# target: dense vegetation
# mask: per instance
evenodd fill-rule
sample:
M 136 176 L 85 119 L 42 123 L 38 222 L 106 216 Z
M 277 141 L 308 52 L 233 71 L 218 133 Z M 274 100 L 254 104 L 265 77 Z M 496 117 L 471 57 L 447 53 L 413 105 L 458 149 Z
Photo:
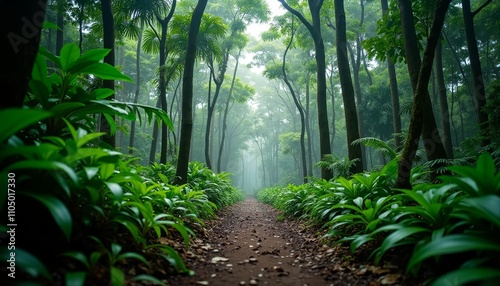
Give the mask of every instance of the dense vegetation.
M 393 251 L 400 254 L 409 252 L 405 271 L 415 276 L 427 275 L 428 281 L 433 285 L 466 285 L 470 283 L 477 285 L 493 285 L 500 280 L 499 256 L 500 246 L 498 239 L 500 232 L 500 172 L 495 172 L 496 168 L 494 162 L 489 154 L 484 154 L 479 157 L 476 167 L 462 166 L 455 166 L 447 168 L 454 174 L 439 177 L 442 182 L 438 184 L 422 183 L 422 178 L 428 175 L 428 169 L 419 167 L 414 170 L 411 177 L 414 185 L 412 190 L 394 188 L 396 161 L 392 160 L 379 171 L 353 175 L 349 178 L 339 177 L 332 181 L 315 180 L 307 184 L 263 189 L 257 193 L 258 199 L 283 211 L 284 216 L 295 217 L 322 228 L 325 234 L 323 238 L 332 238 L 336 244 L 349 243 L 352 253 L 368 244 L 371 260 L 377 264 L 383 260 L 386 253 Z M 428 277 L 429 270 L 433 276 Z
M 380 263 L 389 252 L 412 250 L 406 269 L 416 275 L 431 267 L 433 284 L 499 281 L 499 277 L 500 179 L 500 103 L 499 2 L 459 0 L 416 1 L 404 0 L 361 1 L 229 0 L 225 1 L 187 0 L 21 0 L 0 2 L 3 70 L 0 83 L 6 96 L 0 101 L 0 169 L 2 218 L 2 242 L 10 242 L 0 253 L 4 264 L 15 256 L 18 283 L 91 285 L 103 280 L 119 286 L 126 280 L 144 280 L 158 284 L 173 271 L 191 273 L 178 254 L 203 227 L 203 220 L 213 218 L 218 210 L 237 201 L 261 188 L 258 198 L 292 215 L 323 227 L 330 242 L 349 243 L 353 252 L 368 248 L 375 263 Z

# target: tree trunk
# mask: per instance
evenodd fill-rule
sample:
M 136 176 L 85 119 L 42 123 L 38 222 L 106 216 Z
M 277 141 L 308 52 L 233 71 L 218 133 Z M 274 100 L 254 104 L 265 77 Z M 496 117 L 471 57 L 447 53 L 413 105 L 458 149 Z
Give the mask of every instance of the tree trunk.
M 179 150 L 176 175 L 178 184 L 182 184 L 187 183 L 188 168 L 193 124 L 193 119 L 192 115 L 193 109 L 192 105 L 193 93 L 193 77 L 197 46 L 197 38 L 202 17 L 208 0 L 199 0 L 193 12 L 188 34 L 188 45 L 186 53 L 186 57 L 183 75 L 182 94 L 182 120 Z
M 156 122 L 156 120 L 153 120 L 154 124 L 153 127 L 153 131 L 151 144 L 150 151 L 149 159 L 149 163 L 152 164 L 156 161 L 156 151 L 158 143 L 159 131 L 160 128 Z M 158 97 L 156 107 L 159 108 L 161 107 L 161 101 Z
M 104 62 L 112 66 L 115 66 L 115 50 L 114 43 L 115 39 L 114 28 L 114 20 L 112 11 L 111 0 L 101 0 L 101 7 L 103 26 L 103 40 L 104 48 L 111 50 L 104 59 Z M 110 125 L 106 118 L 101 113 L 100 127 L 100 131 L 107 133 L 101 137 L 102 141 L 110 147 L 114 149 L 115 147 L 115 134 L 111 134 L 111 130 Z M 103 88 L 115 90 L 115 82 L 112 80 L 103 80 Z M 115 95 L 113 95 L 107 99 L 114 101 Z
M 344 0 L 335 0 L 334 3 L 335 7 L 336 31 L 336 38 L 337 58 L 344 106 L 346 126 L 347 136 L 348 154 L 349 160 L 359 159 L 360 161 L 350 167 L 350 173 L 359 173 L 363 172 L 363 161 L 361 147 L 358 143 L 354 145 L 351 143 L 359 138 L 358 119 L 355 100 L 354 97 L 354 90 L 350 72 L 349 63 L 347 55 L 346 22 L 344 6 Z
M 432 70 L 432 65 L 437 42 L 440 38 L 441 29 L 443 25 L 446 12 L 451 0 L 438 0 L 424 54 L 423 62 L 421 63 L 416 41 L 415 26 L 413 20 L 413 14 L 410 0 L 398 0 L 402 23 L 406 54 L 406 58 L 414 92 L 412 110 L 408 134 L 398 167 L 398 174 L 396 187 L 401 188 L 411 189 L 410 174 L 413 162 L 418 146 L 419 138 L 421 133 L 424 140 L 424 145 L 428 159 L 446 158 L 446 153 L 436 128 L 429 96 L 427 88 Z M 429 134 L 430 121 L 434 121 L 434 127 Z M 419 70 L 419 74 L 416 74 L 416 69 L 417 65 Z
M 388 55 L 386 60 L 387 64 L 390 84 L 391 100 L 392 111 L 393 123 L 393 128 L 395 144 L 395 150 L 399 150 L 402 148 L 401 125 L 400 107 L 398 86 L 394 62 L 392 61 Z M 388 5 L 387 0 L 381 0 L 382 12 L 383 16 L 388 9 Z
M 225 107 L 223 117 L 221 136 L 221 141 L 219 146 L 219 150 L 217 164 L 217 172 L 220 173 L 221 171 L 221 167 L 222 155 L 224 147 L 225 140 L 227 127 L 227 117 L 229 110 L 229 106 L 230 100 L 232 95 L 238 67 L 239 63 L 239 58 L 241 54 L 241 50 L 240 48 L 238 54 L 236 58 L 236 63 L 231 84 L 231 85 L 226 103 L 225 102 Z
M 462 6 L 464 22 L 464 27 L 467 41 L 467 45 L 469 54 L 469 58 L 474 87 L 473 92 L 473 98 L 477 119 L 477 120 L 482 138 L 481 145 L 485 146 L 489 144 L 489 141 L 487 137 L 487 133 L 488 125 L 487 127 L 488 115 L 484 108 L 486 104 L 486 95 L 485 86 L 482 73 L 481 65 L 475 32 L 473 20 L 474 15 L 471 11 L 470 0 L 462 0 Z
M 436 49 L 435 70 L 438 92 L 438 96 L 441 115 L 443 138 L 443 143 L 446 151 L 447 157 L 451 159 L 454 158 L 452 141 L 450 123 L 451 122 L 450 117 L 447 99 L 446 85 L 445 85 L 443 68 L 442 49 L 442 45 L 439 39 Z
M 307 163 L 306 159 L 305 136 L 305 128 L 306 124 L 305 120 L 304 109 L 297 96 L 294 90 L 292 85 L 288 79 L 286 72 L 286 56 L 291 45 L 294 37 L 295 31 L 293 27 L 293 19 L 292 24 L 291 38 L 285 50 L 283 57 L 282 66 L 281 71 L 282 69 L 283 79 L 289 90 L 291 94 L 296 107 L 299 112 L 301 124 L 300 139 L 301 161 L 303 183 L 307 183 Z
M 140 27 L 140 31 L 138 40 L 136 48 L 136 88 L 134 97 L 133 102 L 137 104 L 140 93 L 141 83 L 141 70 L 140 63 L 141 53 L 143 34 L 143 25 L 141 22 Z M 129 154 L 133 154 L 133 150 L 135 142 L 135 134 L 136 120 L 135 120 L 131 122 L 130 136 L 129 143 L 129 148 L 128 152 Z
M 280 3 L 290 12 L 299 18 L 299 19 L 306 27 L 314 41 L 315 49 L 315 56 L 317 67 L 317 96 L 318 118 L 320 153 L 321 158 L 328 154 L 331 154 L 331 149 L 329 137 L 328 110 L 326 96 L 327 98 L 326 79 L 326 64 L 325 49 L 321 31 L 320 12 L 323 2 L 321 1 L 308 0 L 309 8 L 312 19 L 312 24 L 299 12 L 288 5 L 285 0 L 279 0 Z M 322 167 L 321 172 L 323 179 L 328 180 L 333 178 L 333 173 L 325 167 Z
M 2 89 L 3 98 L 0 102 L 0 109 L 15 107 L 22 107 L 35 60 L 38 50 L 42 25 L 45 17 L 46 5 L 47 0 L 34 1 L 26 0 L 6 1 L 0 1 L 0 34 L 1 38 L 0 43 L 1 51 L 3 60 L 2 65 L 3 69 L 0 78 L 0 85 Z
M 64 17 L 66 10 L 65 12 L 64 5 L 64 1 L 57 1 L 56 6 L 57 4 L 57 25 L 59 29 L 56 30 L 56 55 L 59 55 L 64 43 Z
M 166 97 L 167 96 L 166 91 L 168 83 L 166 79 L 166 62 L 168 54 L 168 50 L 166 46 L 168 26 L 171 19 L 172 19 L 176 6 L 176 0 L 173 0 L 170 10 L 167 16 L 163 19 L 159 17 L 159 15 L 156 16 L 162 27 L 161 34 L 160 42 L 159 75 L 159 87 L 161 104 L 161 108 L 167 113 L 168 104 Z M 162 122 L 161 129 L 161 135 L 160 164 L 166 164 L 167 160 L 168 140 L 168 127 L 165 122 Z

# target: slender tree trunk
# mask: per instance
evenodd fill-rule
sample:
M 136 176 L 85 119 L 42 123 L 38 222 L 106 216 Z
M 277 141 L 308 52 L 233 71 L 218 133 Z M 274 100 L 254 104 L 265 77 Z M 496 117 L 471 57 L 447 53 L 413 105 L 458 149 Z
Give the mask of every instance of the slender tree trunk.
M 140 29 L 139 36 L 136 48 L 136 88 L 134 98 L 132 102 L 137 103 L 139 98 L 141 85 L 141 68 L 140 63 L 141 53 L 143 34 L 143 23 L 140 24 Z M 133 151 L 135 142 L 135 138 L 136 120 L 133 120 L 131 123 L 130 137 L 129 141 L 128 152 L 129 154 L 133 154 Z
M 152 164 L 156 161 L 156 151 L 158 143 L 159 131 L 160 128 L 156 122 L 156 120 L 154 120 L 153 131 L 151 145 L 149 159 L 149 163 Z M 159 97 L 157 100 L 156 107 L 159 108 L 161 107 L 161 100 Z
M 347 136 L 348 154 L 349 160 L 359 159 L 361 161 L 353 164 L 349 171 L 352 173 L 361 173 L 363 170 L 363 161 L 361 147 L 359 144 L 352 144 L 352 142 L 360 138 L 358 126 L 358 119 L 356 105 L 354 97 L 354 90 L 350 72 L 349 63 L 347 55 L 346 21 L 345 15 L 344 4 L 344 0 L 334 0 L 336 25 L 336 37 L 337 59 L 343 99 L 344 103 L 345 118 L 346 124 Z
M 427 44 L 425 49 L 423 62 L 421 64 L 416 41 L 415 26 L 413 22 L 413 14 L 410 0 L 398 0 L 400 10 L 403 29 L 403 33 L 405 42 L 406 58 L 414 91 L 412 110 L 408 134 L 398 167 L 398 174 L 396 187 L 401 188 L 411 189 L 410 174 L 413 162 L 418 146 L 419 138 L 422 133 L 427 156 L 430 160 L 440 158 L 446 158 L 446 153 L 436 128 L 429 96 L 428 90 L 427 90 L 432 69 L 432 65 L 437 42 L 440 38 L 441 29 L 443 25 L 446 12 L 451 0 L 438 0 L 435 11 Z M 434 121 L 434 126 L 429 135 L 426 127 L 432 126 L 430 120 Z M 415 73 L 418 66 L 419 74 Z
M 481 145 L 484 146 L 488 145 L 490 141 L 487 137 L 487 133 L 488 125 L 487 127 L 488 115 L 484 108 L 486 104 L 486 94 L 480 59 L 478 49 L 473 20 L 474 15 L 471 11 L 470 0 L 462 0 L 462 8 L 464 21 L 464 25 L 467 42 L 467 48 L 468 46 L 470 64 L 474 87 L 473 92 L 473 99 L 478 123 L 482 140 Z
M 285 0 L 278 0 L 287 10 L 299 18 L 299 19 L 306 27 L 314 41 L 315 49 L 315 56 L 317 68 L 317 98 L 318 116 L 319 138 L 321 158 L 331 153 L 331 149 L 329 136 L 328 109 L 326 97 L 327 97 L 326 80 L 326 60 L 324 43 L 321 32 L 320 11 L 324 1 L 308 0 L 309 8 L 312 19 L 312 24 L 299 12 L 288 5 Z M 321 172 L 323 179 L 328 180 L 333 178 L 333 173 L 325 167 L 322 167 Z
M 197 44 L 197 39 L 202 16 L 204 12 L 208 0 L 199 0 L 193 12 L 188 34 L 188 45 L 186 53 L 186 58 L 184 67 L 182 91 L 183 92 L 182 101 L 182 121 L 179 151 L 177 165 L 176 177 L 178 178 L 177 183 L 182 184 L 187 183 L 187 179 L 189 159 L 192 135 L 193 123 L 193 119 L 192 115 L 193 109 L 192 103 L 193 95 L 193 83 L 194 65 L 196 56 Z
M 217 172 L 220 173 L 221 171 L 221 167 L 222 155 L 224 147 L 227 127 L 227 117 L 229 110 L 229 105 L 230 101 L 233 91 L 236 78 L 237 71 L 239 63 L 239 58 L 241 54 L 241 50 L 240 48 L 238 54 L 236 58 L 236 63 L 230 88 L 227 100 L 226 100 L 223 118 L 221 136 L 221 141 L 219 146 L 219 150 L 217 164 Z
M 101 8 L 103 23 L 103 40 L 104 48 L 111 50 L 104 59 L 104 62 L 112 66 L 115 66 L 115 45 L 114 20 L 112 11 L 111 0 L 101 0 Z M 101 113 L 100 126 L 100 131 L 107 134 L 101 137 L 103 142 L 109 146 L 114 149 L 115 147 L 115 134 L 111 134 L 111 130 L 110 125 L 106 118 Z M 112 80 L 103 80 L 103 87 L 110 89 L 115 90 L 115 82 Z M 112 100 L 116 97 L 113 94 L 108 100 Z
M 56 30 L 56 55 L 59 55 L 64 43 L 64 16 L 66 11 L 64 9 L 64 1 L 57 1 L 56 6 L 57 4 L 57 26 L 60 28 Z
M 313 161 L 312 138 L 312 134 L 310 128 L 310 74 L 308 71 L 307 75 L 306 88 L 306 100 L 305 115 L 306 131 L 308 150 L 308 176 L 312 177 L 313 175 Z
M 172 18 L 175 11 L 176 5 L 177 0 L 173 0 L 168 15 L 162 19 L 159 15 L 155 16 L 160 23 L 162 28 L 161 31 L 160 46 L 159 71 L 159 89 L 161 104 L 161 108 L 166 112 L 168 112 L 167 107 L 168 109 L 167 96 L 166 91 L 168 83 L 166 79 L 166 62 L 168 55 L 168 49 L 166 45 L 167 37 L 168 26 Z M 168 139 L 168 127 L 165 122 L 162 122 L 161 129 L 162 130 L 161 135 L 160 164 L 165 164 L 167 161 Z
M 307 163 L 306 158 L 305 137 L 305 127 L 306 123 L 305 120 L 304 109 L 297 96 L 294 90 L 292 85 L 288 79 L 286 71 L 286 56 L 290 48 L 294 38 L 295 31 L 293 27 L 294 24 L 292 19 L 292 26 L 291 37 L 283 55 L 282 68 L 283 79 L 289 90 L 291 94 L 296 107 L 299 112 L 301 124 L 300 139 L 301 161 L 303 183 L 307 183 Z
M 442 45 L 440 40 L 439 40 L 436 47 L 435 70 L 436 79 L 438 91 L 438 96 L 441 116 L 441 120 L 443 133 L 443 142 L 447 155 L 450 159 L 454 157 L 453 152 L 453 147 L 451 134 L 450 123 L 450 118 L 447 97 L 446 87 L 444 79 L 443 65 L 442 52 Z
M 391 97 L 391 101 L 393 122 L 393 128 L 395 144 L 395 149 L 398 150 L 402 149 L 401 122 L 399 96 L 397 79 L 396 75 L 395 66 L 393 62 L 388 55 L 386 59 L 387 64 L 389 77 Z M 388 9 L 388 5 L 387 0 L 381 0 L 382 12 L 383 16 Z
M 17 1 L 0 1 L 0 46 L 2 49 L 2 72 L 0 78 L 0 85 L 2 89 L 3 98 L 0 102 L 0 109 L 12 107 L 22 107 L 35 60 L 38 50 L 42 26 L 45 17 L 46 5 L 47 1 L 15 0 Z
M 213 81 L 215 84 L 215 90 L 212 102 L 211 103 L 209 97 L 208 103 L 208 107 L 207 122 L 205 136 L 205 156 L 206 164 L 208 168 L 212 169 L 212 164 L 211 160 L 213 152 L 212 153 L 213 142 L 212 138 L 213 134 L 212 127 L 213 129 L 213 116 L 215 108 L 220 92 L 222 85 L 224 81 L 224 76 L 226 71 L 229 58 L 229 48 L 226 48 L 224 52 L 223 58 L 220 63 L 218 77 L 215 73 L 213 63 L 211 63 L 210 68 L 211 73 Z

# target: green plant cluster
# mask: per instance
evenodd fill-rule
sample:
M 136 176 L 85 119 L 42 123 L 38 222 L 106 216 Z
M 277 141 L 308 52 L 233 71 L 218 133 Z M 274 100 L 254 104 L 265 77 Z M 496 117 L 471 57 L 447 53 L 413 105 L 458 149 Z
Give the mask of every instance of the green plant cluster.
M 215 210 L 242 199 L 242 194 L 230 185 L 228 174 L 217 175 L 198 163 L 190 163 L 189 184 L 179 186 L 173 185 L 175 170 L 170 166 L 156 164 L 149 167 L 137 165 L 136 160 L 104 146 L 99 138 L 105 134 L 94 132 L 97 122 L 93 114 L 103 114 L 113 128 L 115 115 L 134 121 L 143 112 L 151 120 L 153 114 L 169 123 L 168 116 L 161 109 L 106 100 L 113 92 L 100 88 L 86 88 L 90 80 L 99 79 L 128 80 L 118 70 L 101 62 L 108 50 L 93 50 L 81 55 L 77 47 L 71 44 L 63 48 L 59 58 L 42 49 L 36 63 L 24 109 L 6 109 L 0 111 L 0 174 L 3 184 L 9 188 L 0 194 L 0 204 L 3 214 L 7 214 L 7 209 L 14 211 L 9 222 L 0 224 L 0 232 L 15 230 L 14 244 L 0 249 L 0 257 L 4 263 L 14 255 L 12 272 L 16 279 L 11 280 L 24 285 L 124 285 L 126 280 L 142 281 L 162 285 L 161 279 L 173 271 L 192 273 L 185 265 L 178 251 L 188 246 L 190 240 L 204 224 L 202 219 L 215 217 Z M 54 67 L 52 73 L 48 73 L 46 59 L 50 60 Z
M 286 215 L 301 218 L 325 228 L 327 238 L 334 239 L 336 243 L 349 243 L 352 253 L 362 246 L 372 249 L 370 257 L 378 264 L 388 252 L 411 250 L 406 267 L 406 271 L 415 275 L 423 274 L 422 268 L 432 269 L 436 276 L 430 281 L 432 285 L 461 285 L 471 283 L 480 283 L 486 285 L 495 285 L 500 279 L 500 176 L 495 170 L 495 165 L 491 156 L 486 153 L 479 157 L 475 167 L 456 166 L 448 167 L 453 175 L 442 176 L 440 184 L 419 183 L 415 185 L 413 190 L 394 189 L 396 160 L 392 161 L 378 172 L 353 175 L 350 179 L 340 177 L 331 181 L 316 181 L 299 186 L 277 187 L 262 190 L 257 193 L 258 199 L 279 209 Z M 413 172 L 412 177 L 414 182 L 418 182 L 420 174 Z

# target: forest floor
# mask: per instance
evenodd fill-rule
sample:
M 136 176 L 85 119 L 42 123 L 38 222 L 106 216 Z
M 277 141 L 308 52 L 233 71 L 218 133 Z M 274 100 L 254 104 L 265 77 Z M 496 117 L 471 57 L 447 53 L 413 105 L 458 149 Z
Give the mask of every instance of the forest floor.
M 175 286 L 190 285 L 212 285 L 216 286 L 237 285 L 296 285 L 300 286 L 345 285 L 422 285 L 415 278 L 402 274 L 404 270 L 399 267 L 402 257 L 394 255 L 381 265 L 377 266 L 366 262 L 367 255 L 361 251 L 351 255 L 347 246 L 330 247 L 322 243 L 320 231 L 295 220 L 279 219 L 280 213 L 271 207 L 249 197 L 243 201 L 226 208 L 218 213 L 217 219 L 207 222 L 206 231 L 191 242 L 189 249 L 182 254 L 187 266 L 195 272 L 194 276 L 173 275 L 169 280 L 169 285 Z

